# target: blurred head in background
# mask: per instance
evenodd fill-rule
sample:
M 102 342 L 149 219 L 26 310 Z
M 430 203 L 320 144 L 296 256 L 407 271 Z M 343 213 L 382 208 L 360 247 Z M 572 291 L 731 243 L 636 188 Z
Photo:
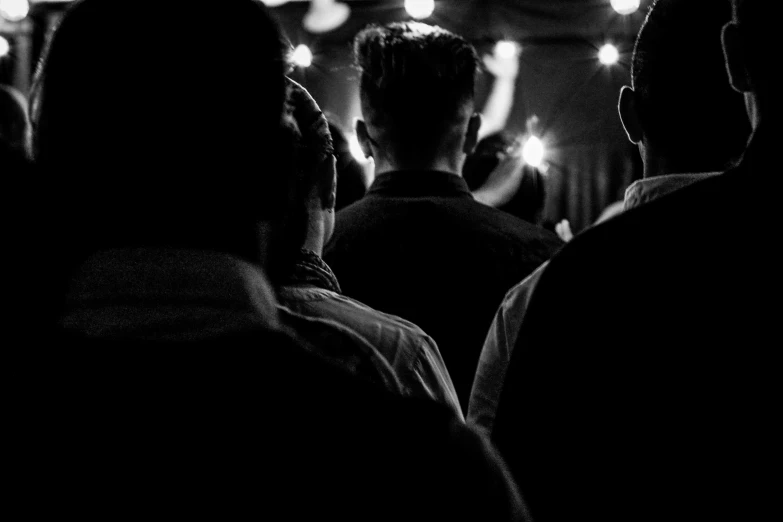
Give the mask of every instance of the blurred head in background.
M 470 190 L 475 191 L 482 187 L 494 170 L 507 158 L 509 153 L 521 153 L 516 137 L 507 131 L 488 136 L 479 142 L 474 152 L 467 157 L 463 170 L 463 176 Z M 546 188 L 544 176 L 539 170 L 523 164 L 521 180 L 519 187 L 509 202 L 497 208 L 531 223 L 540 224 L 546 199 Z
M 632 87 L 623 88 L 620 99 L 620 115 L 630 140 L 638 145 L 645 165 L 645 177 L 678 173 L 699 173 L 725 170 L 738 160 L 745 148 L 750 132 L 750 126 L 742 98 L 730 85 L 721 44 L 721 30 L 731 19 L 731 7 L 728 2 L 712 0 L 657 0 L 652 7 L 637 38 L 632 63 Z
M 361 72 L 360 93 L 364 120 L 357 123 L 357 134 L 365 154 L 374 158 L 378 175 L 391 170 L 440 170 L 460 174 L 465 157 L 475 146 L 481 121 L 474 111 L 474 93 L 476 76 L 479 69 L 479 58 L 474 48 L 464 39 L 446 30 L 420 23 L 411 22 L 366 28 L 355 39 L 355 60 Z

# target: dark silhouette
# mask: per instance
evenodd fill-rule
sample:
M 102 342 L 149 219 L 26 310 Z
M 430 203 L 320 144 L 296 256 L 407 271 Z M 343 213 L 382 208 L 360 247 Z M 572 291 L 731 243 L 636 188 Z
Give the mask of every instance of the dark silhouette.
M 463 176 L 470 190 L 474 192 L 481 188 L 492 174 L 508 157 L 510 153 L 521 154 L 517 141 L 514 136 L 507 132 L 502 132 L 488 136 L 479 142 L 474 152 L 467 157 L 463 170 Z M 496 207 L 501 210 L 531 223 L 541 224 L 546 197 L 546 185 L 544 175 L 537 169 L 521 163 L 519 176 L 520 180 L 518 186 L 508 202 Z
M 778 466 L 777 449 L 782 433 L 771 413 L 779 407 L 779 356 L 768 340 L 776 337 L 781 258 L 774 237 L 781 225 L 776 211 L 780 180 L 774 127 L 780 122 L 780 76 L 767 53 L 778 46 L 772 3 L 761 0 L 738 0 L 734 22 L 723 30 L 723 44 L 731 85 L 744 94 L 754 133 L 738 167 L 637 207 L 574 238 L 546 267 L 530 299 L 500 397 L 493 437 L 510 464 L 536 521 L 577 520 L 599 512 L 601 519 L 735 520 L 764 518 L 778 506 L 766 472 Z M 670 32 L 664 20 L 656 27 L 688 53 L 706 12 L 723 7 L 712 0 L 685 2 L 659 0 L 654 7 L 687 33 Z M 694 150 L 686 159 L 691 165 L 708 164 L 713 156 L 724 157 L 723 150 Z M 699 96 L 703 90 L 683 84 L 682 96 Z M 694 23 L 679 26 L 681 15 Z M 670 121 L 673 133 L 682 122 Z M 709 38 L 721 40 L 717 30 Z
M 627 188 L 620 211 L 631 209 L 721 173 L 723 167 L 734 163 L 747 143 L 750 126 L 743 99 L 729 84 L 720 38 L 721 30 L 731 19 L 731 6 L 727 3 L 717 3 L 707 8 L 699 1 L 684 6 L 667 0 L 656 4 L 645 21 L 637 39 L 632 68 L 633 87 L 623 87 L 620 98 L 620 117 L 632 142 L 637 145 L 644 160 L 644 177 Z M 505 374 L 532 293 L 543 271 L 543 266 L 529 278 L 510 290 L 499 309 L 485 341 L 469 404 L 468 421 L 490 432 Z M 679 117 L 692 137 L 686 141 L 680 131 L 668 133 L 662 130 L 678 117 L 672 109 L 681 111 Z M 681 82 L 701 85 L 697 96 L 677 90 Z M 573 239 L 568 221 L 558 224 L 558 234 L 566 240 Z M 716 148 L 707 156 L 708 142 L 712 142 Z M 691 43 L 686 53 L 682 46 L 685 41 Z M 701 57 L 694 64 L 693 56 Z
M 701 9 L 708 4 L 700 0 L 685 8 L 676 2 L 657 2 L 646 19 L 635 44 L 631 70 L 632 86 L 623 89 L 619 107 L 625 128 L 632 142 L 639 145 L 646 178 L 663 175 L 723 171 L 733 166 L 745 149 L 751 130 L 741 96 L 729 84 L 720 39 L 715 37 L 732 16 L 729 2 L 713 2 L 708 9 Z M 683 93 L 683 86 L 694 86 L 687 92 Z M 672 34 L 681 35 L 673 39 Z
M 150 517 L 380 520 L 456 518 L 464 512 L 475 519 L 521 520 L 525 510 L 499 459 L 485 441 L 458 421 L 450 410 L 433 402 L 403 399 L 317 355 L 321 350 L 296 339 L 278 320 L 275 297 L 263 269 L 279 278 L 290 244 L 307 233 L 294 209 L 293 162 L 290 136 L 281 130 L 285 93 L 284 63 L 279 31 L 260 1 L 224 0 L 219 5 L 226 23 L 215 23 L 212 1 L 156 2 L 154 16 L 140 18 L 137 2 L 85 0 L 72 4 L 48 44 L 33 96 L 34 152 L 42 173 L 41 191 L 51 188 L 49 226 L 41 236 L 41 273 L 29 273 L 34 295 L 60 297 L 37 329 L 12 325 L 20 333 L 2 353 L 10 406 L 6 421 L 13 451 L 3 466 L 10 478 L 9 511 L 25 510 L 44 519 L 78 517 L 85 520 Z M 215 45 L 199 46 L 207 27 Z M 45 308 L 39 304 L 26 312 L 37 317 Z

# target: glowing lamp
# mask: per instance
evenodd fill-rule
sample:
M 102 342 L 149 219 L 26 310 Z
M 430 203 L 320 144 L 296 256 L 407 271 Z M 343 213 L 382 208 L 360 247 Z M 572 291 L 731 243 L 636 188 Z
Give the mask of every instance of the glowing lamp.
M 416 19 L 425 19 L 432 15 L 435 9 L 435 4 L 434 0 L 405 0 L 405 8 L 409 15 Z
M 627 15 L 631 14 L 635 12 L 639 9 L 640 5 L 640 0 L 611 0 L 611 4 L 616 12 L 622 15 Z
M 598 57 L 600 62 L 604 65 L 608 66 L 616 64 L 619 60 L 619 51 L 614 45 L 610 44 L 604 44 L 599 51 Z
M 303 21 L 303 25 L 310 33 L 324 33 L 332 31 L 343 25 L 351 17 L 351 9 L 347 4 L 339 3 L 334 0 L 312 0 L 310 8 Z
M 516 42 L 510 41 L 500 41 L 496 44 L 494 52 L 497 57 L 504 59 L 513 59 L 518 55 L 520 50 L 520 46 Z
M 24 19 L 28 15 L 30 7 L 28 0 L 0 0 L 0 16 L 11 22 L 17 22 Z
M 0 37 L 0 58 L 2 58 L 6 56 L 10 53 L 10 44 L 7 39 L 1 36 Z
M 538 168 L 542 166 L 546 151 L 543 143 L 537 136 L 530 136 L 525 143 L 522 150 L 522 156 L 526 164 L 530 165 L 531 167 Z
M 291 62 L 298 67 L 306 68 L 311 66 L 313 61 L 313 56 L 312 52 L 309 47 L 303 44 L 296 47 L 291 56 Z

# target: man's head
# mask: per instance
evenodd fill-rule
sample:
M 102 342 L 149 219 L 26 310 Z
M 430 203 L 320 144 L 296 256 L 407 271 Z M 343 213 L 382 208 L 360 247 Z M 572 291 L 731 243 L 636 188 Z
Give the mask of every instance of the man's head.
M 29 127 L 29 123 L 26 108 L 26 103 L 22 94 L 12 88 L 0 85 L 0 141 L 4 142 L 7 147 L 16 151 L 23 152 L 26 148 L 28 139 Z
M 488 136 L 479 142 L 474 152 L 468 156 L 463 169 L 463 176 L 470 190 L 475 192 L 485 184 L 492 173 L 513 154 L 521 155 L 521 146 L 519 138 L 508 132 L 500 132 Z M 522 171 L 520 183 L 514 194 L 510 197 L 510 201 L 497 208 L 532 223 L 540 223 L 546 199 L 546 185 L 544 176 L 539 170 L 528 165 L 518 164 Z
M 460 173 L 465 154 L 475 147 L 481 117 L 474 115 L 474 90 L 479 61 L 476 50 L 462 38 L 441 28 L 412 22 L 397 23 L 382 27 L 374 26 L 362 31 L 355 39 L 355 60 L 361 72 L 361 99 L 364 121 L 357 124 L 357 131 L 365 153 L 374 157 L 379 172 L 391 169 L 407 170 L 438 167 Z
M 740 156 L 744 150 L 750 130 L 742 99 L 730 86 L 724 62 L 720 36 L 723 27 L 731 18 L 730 4 L 724 0 L 657 0 L 651 9 L 637 38 L 632 65 L 632 88 L 623 88 L 620 100 L 620 116 L 631 141 L 639 145 L 645 162 L 646 176 L 682 172 L 703 172 L 723 170 Z
M 765 0 L 732 0 L 733 10 L 733 21 L 724 29 L 723 42 L 727 66 L 732 86 L 745 96 L 748 113 L 755 128 L 761 120 L 766 118 L 775 119 L 781 116 L 779 92 L 781 85 L 775 64 L 779 61 L 780 44 L 775 22 L 777 18 L 773 12 L 773 7 L 778 3 Z
M 48 174 L 61 205 L 59 218 L 66 220 L 66 230 L 83 251 L 118 246 L 175 246 L 225 251 L 258 260 L 257 224 L 284 215 L 286 189 L 277 172 L 278 135 L 285 95 L 283 47 L 279 31 L 262 3 L 255 0 L 221 0 L 221 23 L 214 22 L 214 2 L 199 0 L 156 2 L 153 14 L 141 13 L 139 3 L 128 0 L 85 0 L 75 3 L 65 15 L 48 44 L 36 77 L 32 104 L 34 157 Z

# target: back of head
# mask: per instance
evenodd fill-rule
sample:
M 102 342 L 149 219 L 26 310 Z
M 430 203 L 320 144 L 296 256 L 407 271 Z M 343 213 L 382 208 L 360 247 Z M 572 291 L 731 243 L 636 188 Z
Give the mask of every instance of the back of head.
M 466 159 L 462 174 L 470 190 L 473 191 L 479 188 L 485 183 L 492 172 L 500 163 L 503 157 L 513 148 L 515 141 L 514 137 L 508 132 L 499 132 L 483 138 L 477 145 L 476 148 Z
M 205 0 L 151 2 L 81 0 L 70 8 L 48 43 L 36 77 L 32 103 L 34 159 L 51 175 L 52 189 L 67 207 L 63 212 L 76 220 L 70 226 L 92 247 L 156 243 L 179 243 L 208 242 L 282 212 L 281 182 L 273 164 L 285 90 L 283 50 L 280 34 L 263 3 L 255 0 L 222 0 L 216 13 L 216 3 Z
M 743 97 L 731 88 L 725 64 L 721 40 L 722 27 L 731 20 L 730 4 L 724 0 L 657 0 L 651 9 L 637 39 L 632 63 L 632 76 L 640 121 L 647 140 L 657 155 L 665 157 L 668 162 L 679 164 L 681 172 L 699 172 L 722 170 L 738 158 L 744 150 L 750 130 Z
M 375 137 L 397 163 L 429 161 L 458 143 L 464 132 L 457 129 L 472 116 L 475 84 L 479 61 L 475 49 L 464 39 L 442 28 L 412 22 L 369 27 L 355 38 L 355 60 L 361 71 L 361 97 L 363 114 L 368 124 L 382 133 L 383 137 Z
M 9 148 L 20 152 L 24 150 L 26 146 L 29 129 L 29 123 L 26 110 L 26 103 L 22 94 L 15 89 L 6 86 L 0 85 L 0 140 Z
M 470 190 L 474 191 L 482 187 L 492 173 L 507 156 L 511 152 L 518 146 L 517 141 L 511 133 L 505 132 L 499 132 L 486 137 L 479 142 L 474 152 L 467 157 L 463 170 L 463 176 Z M 542 171 L 524 164 L 520 185 L 512 199 L 499 209 L 531 223 L 540 223 L 546 197 L 546 184 Z

